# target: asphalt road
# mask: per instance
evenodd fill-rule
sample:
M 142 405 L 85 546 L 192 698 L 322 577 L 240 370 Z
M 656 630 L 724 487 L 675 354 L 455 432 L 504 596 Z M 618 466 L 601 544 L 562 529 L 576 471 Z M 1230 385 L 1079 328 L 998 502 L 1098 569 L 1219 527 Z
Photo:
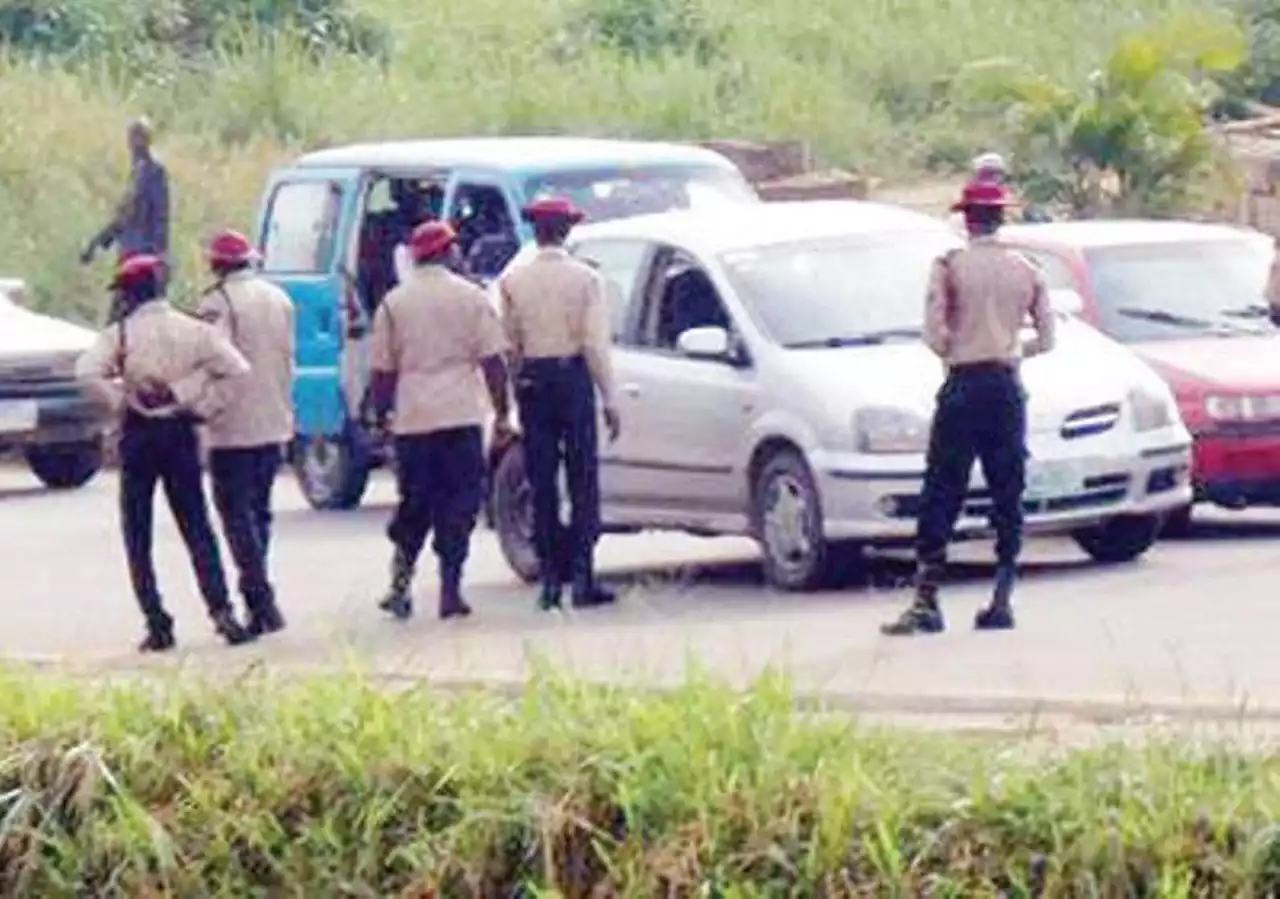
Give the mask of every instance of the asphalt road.
M 0 599 L 0 652 L 13 658 L 91 669 L 260 663 L 294 669 L 348 664 L 389 677 L 429 677 L 444 682 L 518 683 L 540 664 L 553 664 L 584 677 L 662 685 L 676 682 L 694 668 L 742 683 L 769 669 L 787 672 L 797 689 L 848 707 L 961 715 L 1032 713 L 1108 716 L 1143 714 L 1280 719 L 1280 608 L 1280 513 L 1208 513 L 1189 539 L 1162 543 L 1138 563 L 1106 569 L 1090 563 L 1066 540 L 1031 541 L 1018 600 L 1019 629 L 1009 633 L 977 634 L 969 626 L 988 589 L 990 547 L 981 543 L 962 547 L 955 579 L 943 595 L 951 629 L 941 636 L 892 641 L 879 635 L 877 625 L 907 601 L 905 558 L 880 558 L 843 590 L 808 596 L 775 594 L 762 587 L 750 543 L 659 534 L 606 538 L 600 550 L 602 569 L 624 592 L 617 608 L 556 615 L 535 612 L 532 592 L 514 581 L 488 532 L 477 534 L 468 571 L 469 598 L 478 613 L 468 621 L 441 623 L 432 616 L 434 573 L 419 577 L 421 616 L 405 625 L 387 620 L 375 608 L 390 558 L 383 532 L 393 498 L 389 482 L 379 479 L 359 512 L 322 514 L 307 510 L 287 476 L 281 482 L 273 568 L 290 630 L 250 647 L 226 649 L 211 635 L 180 542 L 166 515 L 160 513 L 157 555 L 162 588 L 177 620 L 181 651 L 170 658 L 140 662 L 132 651 L 141 625 L 129 591 L 116 522 L 114 478 L 106 475 L 78 492 L 43 492 L 21 469 L 0 469 L 0 528 L 5 553 Z

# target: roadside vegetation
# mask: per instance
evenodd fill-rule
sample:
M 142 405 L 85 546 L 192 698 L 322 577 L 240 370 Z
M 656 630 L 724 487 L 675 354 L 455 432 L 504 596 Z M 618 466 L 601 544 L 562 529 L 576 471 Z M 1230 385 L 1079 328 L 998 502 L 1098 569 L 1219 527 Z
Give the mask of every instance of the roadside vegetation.
M 0 893 L 7 896 L 170 896 L 525 897 L 1006 896 L 1265 896 L 1280 890 L 1280 837 L 1273 826 L 1280 790 L 1276 759 L 1168 744 L 1058 752 L 1010 738 L 952 738 L 860 730 L 844 718 L 797 715 L 785 680 L 764 679 L 745 695 L 703 681 L 656 699 L 541 676 L 517 699 L 382 691 L 354 677 L 286 683 L 261 674 L 220 686 L 192 681 L 107 688 L 10 675 L 0 680 Z
M 1019 0 L 1012 2 L 917 0 L 812 0 L 801 7 L 778 0 L 530 0 L 516 17 L 505 0 L 447 0 L 415 5 L 369 0 L 12 0 L 0 7 L 0 31 L 9 41 L 0 68 L 0 270 L 29 278 L 39 306 L 92 321 L 101 315 L 103 270 L 75 265 L 78 248 L 100 225 L 122 187 L 126 164 L 121 130 L 130 114 L 147 113 L 159 126 L 159 146 L 174 179 L 180 283 L 187 295 L 201 282 L 196 245 L 213 229 L 228 224 L 252 228 L 262 178 L 272 166 L 305 148 L 352 140 L 448 134 L 570 132 L 669 138 L 809 138 L 825 162 L 892 182 L 957 171 L 980 148 L 1014 149 L 1022 127 L 1008 109 L 990 109 L 957 87 L 957 75 L 979 63 L 1029 71 L 1077 94 L 1123 36 L 1189 15 L 1219 14 L 1240 22 L 1253 53 L 1231 85 L 1232 96 L 1271 96 L 1277 81 L 1274 14 L 1280 0 L 1248 0 L 1248 7 L 1224 6 L 1233 0 Z

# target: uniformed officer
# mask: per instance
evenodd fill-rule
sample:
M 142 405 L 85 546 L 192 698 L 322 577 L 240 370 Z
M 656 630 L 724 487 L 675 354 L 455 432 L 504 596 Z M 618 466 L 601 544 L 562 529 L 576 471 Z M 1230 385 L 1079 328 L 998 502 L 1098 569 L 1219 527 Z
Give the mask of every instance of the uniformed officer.
M 409 246 L 416 267 L 407 281 L 390 290 L 374 318 L 372 341 L 372 395 L 376 415 L 383 424 L 393 409 L 399 502 L 387 532 L 394 547 L 391 587 L 380 608 L 404 620 L 412 614 L 411 583 L 427 534 L 431 531 L 440 574 L 439 616 L 445 619 L 472 613 L 460 589 L 470 538 L 483 502 L 486 462 L 482 429 L 489 410 L 480 388 L 478 370 L 483 376 L 496 417 L 494 440 L 510 440 L 507 369 L 503 358 L 508 346 L 497 314 L 484 291 L 451 271 L 457 252 L 455 231 L 445 222 L 427 221 L 415 228 Z
M 222 413 L 208 423 L 205 434 L 210 456 L 213 496 L 227 543 L 239 572 L 239 588 L 248 612 L 248 628 L 255 636 L 277 632 L 285 626 L 267 570 L 272 516 L 271 495 L 283 448 L 293 435 L 292 392 L 295 341 L 293 305 L 285 291 L 253 273 L 258 254 L 245 236 L 229 229 L 215 236 L 208 247 L 208 264 L 217 281 L 203 296 L 197 314 L 217 327 L 247 359 L 252 369 Z
M 100 402 L 122 415 L 120 454 L 121 523 L 133 590 L 146 619 L 147 633 L 139 648 L 144 652 L 168 650 L 174 646 L 173 620 L 163 608 L 152 559 L 154 491 L 159 481 L 186 546 L 205 602 L 217 632 L 232 646 L 252 638 L 234 616 L 220 556 L 203 494 L 196 421 L 218 414 L 238 379 L 249 373 L 249 362 L 211 326 L 170 306 L 162 293 L 163 261 L 154 255 L 136 255 L 121 262 L 111 286 L 120 299 L 124 316 L 105 330 L 77 363 L 77 375 Z
M 975 624 L 980 629 L 1007 629 L 1014 625 L 1010 602 L 1022 540 L 1022 501 L 1025 461 L 1025 400 L 1018 371 L 1021 358 L 1053 349 L 1056 324 L 1043 280 L 1029 263 L 996 243 L 994 237 L 1012 200 L 1008 189 L 996 182 L 970 181 L 953 210 L 963 213 L 970 239 L 966 247 L 947 254 L 936 263 L 926 305 L 925 340 L 948 367 L 932 423 L 917 531 L 917 584 L 914 602 L 897 620 L 882 627 L 887 635 L 940 632 L 945 625 L 936 598 L 945 563 L 947 545 L 966 496 L 975 457 L 980 461 L 991 500 L 998 566 L 992 603 L 978 613 Z M 1029 315 L 1037 335 L 1024 346 L 1019 334 Z
M 612 593 L 595 583 L 593 557 L 600 522 L 596 388 L 601 392 L 604 418 L 610 440 L 616 439 L 620 429 L 611 364 L 610 318 L 603 281 L 594 269 L 571 256 L 563 246 L 573 226 L 582 220 L 582 214 L 565 198 L 545 198 L 526 206 L 521 215 L 533 226 L 538 252 L 530 261 L 507 272 L 500 281 L 505 323 L 512 353 L 526 464 L 533 493 L 535 544 L 541 567 L 541 608 L 559 608 L 564 582 L 571 581 L 573 605 L 581 607 L 606 604 L 615 600 Z M 567 529 L 561 524 L 558 472 L 563 459 L 573 512 Z

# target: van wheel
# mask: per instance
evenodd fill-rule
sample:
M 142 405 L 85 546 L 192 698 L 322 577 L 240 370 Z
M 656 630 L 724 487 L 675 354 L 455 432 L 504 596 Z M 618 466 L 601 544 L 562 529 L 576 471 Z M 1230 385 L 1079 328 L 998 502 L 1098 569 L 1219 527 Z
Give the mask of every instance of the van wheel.
M 1183 538 L 1190 535 L 1192 527 L 1193 505 L 1187 505 L 1170 513 L 1165 516 L 1159 537 L 1170 538 Z
M 791 592 L 811 591 L 826 585 L 832 578 L 832 562 L 835 557 L 824 536 L 820 498 L 811 471 L 800 454 L 793 450 L 780 450 L 772 455 L 760 469 L 752 489 L 754 531 L 762 552 L 764 573 L 767 581 L 776 588 Z
M 91 440 L 73 443 L 31 446 L 25 452 L 26 460 L 33 474 L 48 488 L 61 490 L 78 488 L 85 485 L 100 471 L 103 464 L 103 449 L 100 441 Z
M 1145 553 L 1157 540 L 1163 524 L 1162 516 L 1157 515 L 1140 516 L 1118 516 L 1099 525 L 1074 531 L 1072 535 L 1077 543 L 1094 561 L 1105 564 L 1117 564 L 1133 561 Z
M 351 430 L 337 438 L 320 435 L 298 437 L 291 455 L 294 472 L 301 491 L 310 506 L 318 510 L 349 510 L 358 507 L 367 487 L 370 471 L 368 454 L 356 440 Z
M 490 484 L 489 513 L 493 527 L 497 534 L 501 551 L 510 568 L 524 583 L 533 584 L 539 580 L 540 568 L 534 545 L 532 488 L 525 471 L 522 446 L 516 443 L 504 452 L 492 470 Z

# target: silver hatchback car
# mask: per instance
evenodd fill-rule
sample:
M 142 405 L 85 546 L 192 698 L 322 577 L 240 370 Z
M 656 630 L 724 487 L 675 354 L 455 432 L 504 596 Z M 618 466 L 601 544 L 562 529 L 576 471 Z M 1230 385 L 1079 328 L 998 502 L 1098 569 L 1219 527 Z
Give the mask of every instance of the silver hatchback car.
M 920 340 L 925 294 L 932 260 L 961 241 L 945 223 L 898 207 L 856 202 L 767 203 L 721 212 L 676 212 L 580 227 L 573 232 L 571 250 L 598 267 L 610 290 L 623 430 L 618 442 L 600 444 L 603 521 L 607 531 L 674 529 L 702 535 L 751 535 L 761 546 L 766 577 L 778 589 L 818 588 L 853 548 L 900 543 L 914 534 L 929 423 L 943 367 Z M 1025 362 L 1022 373 L 1029 394 L 1027 524 L 1031 530 L 1070 534 L 1089 555 L 1100 561 L 1127 561 L 1145 552 L 1156 539 L 1164 515 L 1189 501 L 1189 436 L 1164 381 L 1136 356 L 1082 322 L 1063 314 L 1056 351 Z M 489 510 L 508 561 L 522 578 L 536 578 L 529 493 L 518 445 L 496 461 Z M 989 502 L 977 472 L 957 530 L 963 538 L 989 533 Z M 528 247 L 511 264 L 525 264 Z

